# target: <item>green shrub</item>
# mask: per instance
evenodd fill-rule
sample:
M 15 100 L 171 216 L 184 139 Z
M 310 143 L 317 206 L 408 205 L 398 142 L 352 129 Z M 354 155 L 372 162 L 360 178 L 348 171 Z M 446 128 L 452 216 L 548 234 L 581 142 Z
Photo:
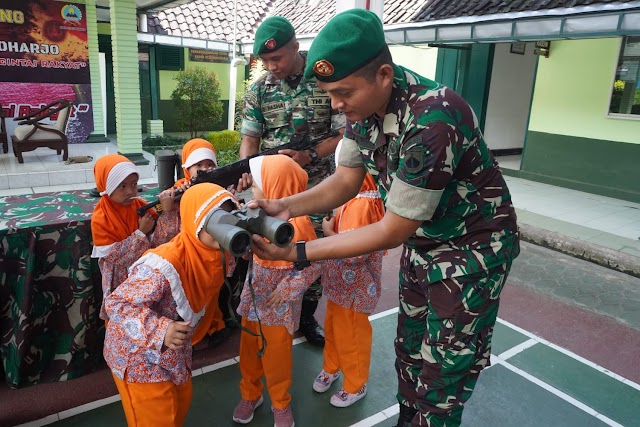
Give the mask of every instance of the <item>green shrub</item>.
M 172 92 L 171 97 L 175 104 L 178 124 L 181 128 L 190 131 L 191 138 L 195 138 L 198 133 L 221 120 L 223 112 L 219 82 L 215 73 L 210 73 L 203 67 L 196 66 L 178 72 L 174 77 L 177 82 L 176 89 Z
M 216 151 L 216 155 L 218 162 L 218 166 L 222 166 L 235 161 L 239 160 L 239 152 L 241 137 L 239 132 L 230 130 L 225 130 L 221 131 L 211 132 L 207 135 L 207 140 L 211 142 Z

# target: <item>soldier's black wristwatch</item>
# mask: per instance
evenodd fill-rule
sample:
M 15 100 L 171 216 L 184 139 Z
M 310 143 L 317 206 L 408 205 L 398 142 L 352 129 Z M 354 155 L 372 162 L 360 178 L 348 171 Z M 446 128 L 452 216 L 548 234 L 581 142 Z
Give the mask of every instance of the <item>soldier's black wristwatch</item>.
M 307 260 L 305 247 L 306 241 L 297 241 L 296 244 L 297 256 L 297 260 L 293 264 L 296 269 L 301 271 L 312 264 Z
M 310 164 L 314 165 L 315 164 L 317 163 L 319 159 L 317 151 L 313 148 L 309 148 L 308 150 L 310 158 L 311 158 Z

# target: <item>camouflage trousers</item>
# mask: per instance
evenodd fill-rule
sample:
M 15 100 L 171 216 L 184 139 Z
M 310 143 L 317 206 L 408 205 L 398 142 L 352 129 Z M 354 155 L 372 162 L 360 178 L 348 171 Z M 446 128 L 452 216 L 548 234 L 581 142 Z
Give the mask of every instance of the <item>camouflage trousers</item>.
M 510 262 L 482 272 L 429 283 L 423 269 L 410 263 L 411 250 L 405 246 L 401 261 L 400 278 L 400 297 L 396 343 L 396 369 L 398 377 L 398 400 L 401 404 L 419 410 L 412 422 L 412 426 L 451 427 L 460 425 L 464 402 L 468 400 L 472 393 L 481 370 L 490 365 L 491 341 L 498 310 L 500 294 L 511 266 Z
M 303 300 L 312 302 L 315 301 L 319 301 L 322 296 L 323 290 L 320 277 L 311 284 L 305 292 L 303 296 Z M 317 238 L 325 237 L 322 230 L 322 218 L 326 215 L 323 214 L 319 215 L 310 215 L 310 218 L 314 227 Z

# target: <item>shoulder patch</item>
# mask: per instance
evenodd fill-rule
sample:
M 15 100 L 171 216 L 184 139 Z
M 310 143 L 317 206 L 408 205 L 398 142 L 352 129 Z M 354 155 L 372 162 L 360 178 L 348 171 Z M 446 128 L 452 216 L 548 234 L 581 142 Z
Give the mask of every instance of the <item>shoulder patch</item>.
M 407 150 L 404 155 L 404 167 L 408 173 L 413 174 L 417 174 L 423 169 L 425 162 L 424 148 L 420 145 L 415 145 Z

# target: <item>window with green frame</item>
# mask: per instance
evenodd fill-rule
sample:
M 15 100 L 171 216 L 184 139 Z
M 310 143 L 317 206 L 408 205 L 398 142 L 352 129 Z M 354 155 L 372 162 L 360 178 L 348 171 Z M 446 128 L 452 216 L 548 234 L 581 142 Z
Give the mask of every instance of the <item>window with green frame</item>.
M 620 54 L 616 70 L 609 110 L 609 114 L 618 115 L 632 115 L 640 118 L 640 36 L 624 37 Z

